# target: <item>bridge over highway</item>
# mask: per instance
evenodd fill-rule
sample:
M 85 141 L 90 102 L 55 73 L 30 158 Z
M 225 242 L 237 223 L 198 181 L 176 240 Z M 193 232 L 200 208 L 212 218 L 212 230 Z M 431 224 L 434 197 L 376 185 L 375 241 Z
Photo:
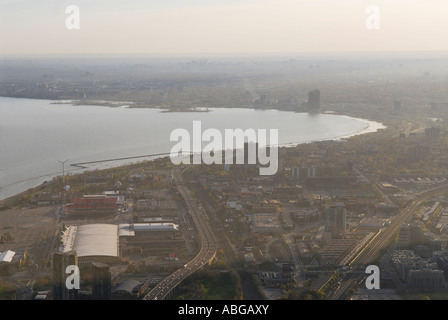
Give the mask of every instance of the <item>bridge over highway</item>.
M 215 237 L 207 216 L 198 200 L 194 199 L 189 189 L 184 184 L 181 173 L 178 169 L 173 169 L 172 173 L 174 181 L 176 181 L 179 192 L 184 199 L 197 231 L 200 243 L 200 249 L 197 255 L 190 261 L 181 268 L 168 276 L 152 289 L 142 300 L 162 300 L 168 297 L 173 290 L 184 280 L 189 276 L 206 265 L 210 264 L 216 255 L 217 245 Z

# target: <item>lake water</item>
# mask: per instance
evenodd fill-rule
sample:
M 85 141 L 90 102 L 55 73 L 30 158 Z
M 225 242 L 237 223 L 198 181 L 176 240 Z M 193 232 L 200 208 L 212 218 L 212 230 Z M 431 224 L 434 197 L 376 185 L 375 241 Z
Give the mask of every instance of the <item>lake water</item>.
M 143 109 L 120 107 L 113 108 L 100 106 L 74 106 L 70 104 L 57 104 L 47 100 L 23 99 L 0 97 L 0 200 L 51 179 L 62 172 L 62 166 L 57 160 L 68 160 L 65 165 L 66 172 L 81 172 L 69 164 L 99 160 L 170 152 L 171 148 L 176 142 L 170 142 L 170 133 L 177 128 L 183 128 L 192 132 L 193 120 L 202 121 L 202 129 L 215 128 L 224 133 L 224 129 L 279 129 L 279 144 L 297 144 L 320 140 L 336 139 L 356 134 L 375 131 L 383 126 L 376 122 L 329 114 L 318 114 L 298 113 L 274 110 L 258 110 L 241 108 L 221 109 L 210 109 L 210 112 L 163 112 L 157 109 Z M 89 165 L 89 169 L 105 168 L 142 159 L 107 162 Z

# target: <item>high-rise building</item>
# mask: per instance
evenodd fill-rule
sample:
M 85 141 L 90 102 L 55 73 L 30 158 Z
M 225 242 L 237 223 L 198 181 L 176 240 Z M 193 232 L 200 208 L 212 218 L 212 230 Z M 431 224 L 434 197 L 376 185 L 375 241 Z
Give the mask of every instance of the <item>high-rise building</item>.
M 326 208 L 326 213 L 325 230 L 331 233 L 334 238 L 339 237 L 343 237 L 346 231 L 346 210 L 344 204 L 337 204 L 335 205 L 331 205 Z
M 409 161 L 413 162 L 430 160 L 431 156 L 431 148 L 428 146 L 418 145 L 417 145 L 410 147 L 408 150 L 408 157 Z
M 244 164 L 257 164 L 258 160 L 258 142 L 255 143 L 251 142 L 245 142 L 244 145 Z
M 439 141 L 440 139 L 440 128 L 438 127 L 432 127 L 430 128 L 425 128 L 425 141 L 429 143 L 434 143 Z
M 308 107 L 311 108 L 319 108 L 320 106 L 320 91 L 317 89 L 313 90 L 308 93 Z
M 411 227 L 411 245 L 413 246 L 426 244 L 426 239 L 424 231 L 422 227 L 416 224 L 412 224 Z
M 308 167 L 307 170 L 307 177 L 310 178 L 314 178 L 316 175 L 316 171 L 315 169 L 317 168 L 313 167 Z
M 301 166 L 291 168 L 291 174 L 293 178 L 294 179 L 298 180 L 308 178 L 314 178 L 318 176 L 319 176 L 319 169 L 318 167 L 316 171 L 316 167 L 312 166 L 308 166 L 304 163 L 300 165 Z
M 426 238 L 423 229 L 419 225 L 413 224 L 404 224 L 400 229 L 398 236 L 397 242 L 397 246 L 402 249 L 408 249 L 418 245 L 426 244 Z
M 55 252 L 53 255 L 53 300 L 75 300 L 77 296 L 77 289 L 68 289 L 66 285 L 66 280 L 70 274 L 66 274 L 66 268 L 71 265 L 78 266 L 78 262 L 77 255 L 76 251 L 70 251 L 66 252 Z
M 109 300 L 111 296 L 111 274 L 109 265 L 97 262 L 92 262 L 92 295 L 93 300 Z
M 399 232 L 397 242 L 397 246 L 401 249 L 406 249 L 410 246 L 411 238 L 411 230 L 410 225 L 406 224 L 404 225 L 402 225 Z
M 402 103 L 400 99 L 399 101 L 395 101 L 394 104 L 394 112 L 400 112 L 402 109 Z
M 300 175 L 300 167 L 293 167 L 291 170 L 292 176 L 294 179 L 299 180 L 301 176 Z

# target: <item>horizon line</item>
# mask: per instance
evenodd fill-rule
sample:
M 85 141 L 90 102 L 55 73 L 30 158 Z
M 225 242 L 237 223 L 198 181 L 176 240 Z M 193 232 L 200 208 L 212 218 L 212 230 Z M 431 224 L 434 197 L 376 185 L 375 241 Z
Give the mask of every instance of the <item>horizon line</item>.
M 263 56 L 278 57 L 288 55 L 318 55 L 322 56 L 327 55 L 342 55 L 346 54 L 355 55 L 373 55 L 378 54 L 382 55 L 389 54 L 439 54 L 448 53 L 448 50 L 408 50 L 404 51 L 400 50 L 390 50 L 364 51 L 358 50 L 360 51 L 297 51 L 257 52 L 190 52 L 177 53 L 173 52 L 159 53 L 154 52 L 140 53 L 135 52 L 133 53 L 71 53 L 0 53 L 0 58 L 10 58 L 49 57 L 97 57 L 101 56 L 118 57 L 132 56 L 139 57 L 182 57 L 201 56 L 224 57 L 230 57 L 234 56 L 241 57 L 265 57 Z

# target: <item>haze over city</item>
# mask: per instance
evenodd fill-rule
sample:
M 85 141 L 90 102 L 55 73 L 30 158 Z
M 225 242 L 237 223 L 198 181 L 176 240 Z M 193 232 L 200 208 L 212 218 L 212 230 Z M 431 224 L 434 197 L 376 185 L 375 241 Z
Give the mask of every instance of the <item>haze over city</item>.
M 336 52 L 365 51 L 369 52 L 392 51 L 448 51 L 448 42 L 441 40 L 447 37 L 448 22 L 446 18 L 448 3 L 443 0 L 404 0 L 386 1 L 344 0 L 334 1 L 326 0 L 304 1 L 277 0 L 241 1 L 204 0 L 188 1 L 175 0 L 163 1 L 88 1 L 84 0 L 72 1 L 43 0 L 38 2 L 30 0 L 1 0 L 0 5 L 0 54 L 176 54 L 271 53 L 313 52 Z M 80 8 L 80 30 L 67 30 L 64 23 L 68 16 L 65 10 L 71 4 Z M 380 29 L 368 30 L 364 25 L 369 14 L 365 11 L 370 4 L 378 7 L 380 15 Z
M 169 0 L 162 1 L 114 0 L 0 0 L 0 300 L 146 300 L 155 315 L 158 307 L 169 316 L 264 315 L 272 319 L 288 313 L 287 306 L 302 310 L 295 304 L 276 304 L 281 301 L 323 300 L 448 300 L 448 41 L 447 0 Z M 159 302 L 169 299 L 169 308 Z

